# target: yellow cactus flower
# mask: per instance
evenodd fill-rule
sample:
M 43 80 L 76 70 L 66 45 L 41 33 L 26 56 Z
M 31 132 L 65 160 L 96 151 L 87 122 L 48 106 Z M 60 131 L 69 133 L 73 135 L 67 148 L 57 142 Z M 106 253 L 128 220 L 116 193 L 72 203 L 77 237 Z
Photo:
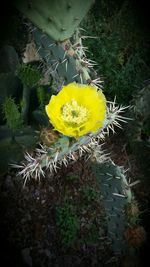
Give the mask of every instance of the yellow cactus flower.
M 99 92 L 95 86 L 79 84 L 74 82 L 62 87 L 64 88 L 55 96 L 52 96 L 50 100 L 48 105 L 46 105 L 46 112 L 50 120 L 50 123 L 54 126 L 55 130 L 56 130 L 67 136 L 74 137 L 79 137 L 84 135 L 90 132 L 97 132 L 103 125 L 105 119 L 106 113 L 106 100 L 104 95 L 101 90 Z

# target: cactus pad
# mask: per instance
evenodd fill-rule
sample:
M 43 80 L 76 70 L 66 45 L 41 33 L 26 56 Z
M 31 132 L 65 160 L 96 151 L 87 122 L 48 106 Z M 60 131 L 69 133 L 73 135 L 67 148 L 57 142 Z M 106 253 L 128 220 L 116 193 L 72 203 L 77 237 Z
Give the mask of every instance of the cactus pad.
M 122 168 L 116 165 L 112 161 L 108 161 L 110 162 L 99 164 L 95 163 L 92 167 L 92 170 L 95 174 L 100 187 L 101 192 L 103 197 L 103 201 L 105 209 L 108 229 L 108 234 L 112 242 L 112 246 L 115 254 L 119 254 L 126 251 L 127 247 L 124 238 L 124 233 L 127 226 L 127 219 L 124 212 L 125 205 L 132 200 L 132 195 L 125 176 L 124 171 Z
M 57 41 L 62 41 L 71 37 L 77 27 L 85 15 L 88 11 L 93 1 L 91 0 L 81 0 L 83 1 L 77 0 L 76 1 L 70 0 L 62 0 L 58 1 L 54 0 L 42 0 L 36 1 L 38 0 L 21 1 L 17 0 L 16 5 L 21 12 L 29 19 L 40 29 L 45 33 Z

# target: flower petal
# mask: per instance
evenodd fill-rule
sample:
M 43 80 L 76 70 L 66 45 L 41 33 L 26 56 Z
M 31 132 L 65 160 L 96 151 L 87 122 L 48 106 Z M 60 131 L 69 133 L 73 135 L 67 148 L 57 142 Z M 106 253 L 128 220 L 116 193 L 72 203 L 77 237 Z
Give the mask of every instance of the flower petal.
M 94 86 L 79 84 L 73 82 L 63 87 L 61 91 L 55 96 L 52 96 L 48 104 L 45 108 L 50 121 L 56 130 L 60 132 L 65 135 L 70 136 L 78 137 L 88 133 L 89 132 L 94 132 L 98 131 L 98 129 L 102 127 L 105 119 L 106 113 L 106 100 L 104 95 L 101 91 L 97 91 L 97 88 Z M 82 116 L 78 120 L 73 119 L 73 113 L 75 105 L 72 105 L 73 101 L 76 101 L 77 105 L 77 110 L 81 112 L 76 112 Z M 70 123 L 66 122 L 62 113 L 63 108 L 66 104 L 67 108 L 67 112 L 70 112 L 69 117 Z M 87 110 L 87 114 L 86 117 L 81 115 L 82 110 Z M 74 123 L 74 121 L 77 122 L 78 123 Z M 73 107 L 73 110 L 70 108 Z M 81 119 L 84 117 L 84 120 Z M 72 120 L 71 118 L 72 115 Z

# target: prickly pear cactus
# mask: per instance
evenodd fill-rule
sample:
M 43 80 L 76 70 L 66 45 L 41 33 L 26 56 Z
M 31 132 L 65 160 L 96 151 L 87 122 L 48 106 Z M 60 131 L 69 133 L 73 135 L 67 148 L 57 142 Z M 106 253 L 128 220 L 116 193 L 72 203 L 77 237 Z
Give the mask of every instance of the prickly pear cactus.
M 41 144 L 33 151 L 25 154 L 25 160 L 21 163 L 13 166 L 20 169 L 19 174 L 23 176 L 24 184 L 30 179 L 40 180 L 42 176 L 45 177 L 47 172 L 54 174 L 57 170 L 63 166 L 67 166 L 71 161 L 75 161 L 84 155 L 95 160 L 96 164 L 93 164 L 93 170 L 100 185 L 101 192 L 103 197 L 103 201 L 106 212 L 108 231 L 109 236 L 112 242 L 113 249 L 115 253 L 119 254 L 126 249 L 126 245 L 124 241 L 124 233 L 127 222 L 125 215 L 123 211 L 126 204 L 132 201 L 132 195 L 123 170 L 117 166 L 110 160 L 106 163 L 108 159 L 108 155 L 103 152 L 101 142 L 108 135 L 110 130 L 115 131 L 114 126 L 121 127 L 119 122 L 125 122 L 126 118 L 123 117 L 121 113 L 127 108 L 123 107 L 118 107 L 115 102 L 107 102 L 107 115 L 103 126 L 96 134 L 92 133 L 87 134 L 77 139 L 72 138 L 58 134 L 57 137 L 52 129 L 45 130 L 41 135 Z M 83 83 L 97 86 L 98 91 L 101 89 L 101 80 L 97 77 L 93 67 L 96 63 L 87 59 L 85 51 L 88 49 L 83 46 L 82 41 L 86 36 L 81 36 L 80 32 L 76 29 L 82 19 L 88 10 L 92 1 L 51 1 L 37 1 L 34 0 L 30 1 L 17 1 L 17 7 L 34 23 L 36 27 L 31 26 L 32 35 L 36 44 L 37 50 L 42 60 L 46 65 L 48 74 L 51 75 L 56 83 L 56 91 L 60 90 L 62 85 L 70 83 L 74 81 L 79 83 Z
M 52 39 L 46 35 L 45 34 L 43 35 L 41 31 L 37 29 L 33 31 L 33 37 L 35 41 L 37 46 L 37 50 L 41 57 L 46 63 L 47 65 L 48 73 L 53 77 L 56 82 L 57 79 L 57 86 L 55 87 L 61 86 L 65 83 L 69 83 L 74 80 L 79 81 L 76 70 L 75 65 L 75 61 L 74 57 L 70 57 L 67 53 L 67 48 L 68 50 L 67 44 L 65 50 L 62 46 L 62 45 L 57 43 Z
M 12 140 L 12 134 L 10 130 L 5 126 L 1 126 L 0 129 L 0 165 L 1 175 L 7 172 L 9 165 L 14 163 L 22 161 L 24 158 L 24 154 L 27 149 L 32 151 L 33 147 L 35 147 L 38 140 L 39 139 L 38 134 L 33 128 L 29 127 L 24 127 L 15 131 L 15 140 Z
M 102 194 L 102 200 L 104 204 L 106 216 L 108 230 L 108 234 L 112 242 L 112 246 L 115 254 L 125 253 L 127 249 L 127 244 L 124 238 L 125 229 L 127 228 L 128 222 L 127 218 L 124 211 L 126 205 L 132 201 L 133 197 L 128 183 L 126 178 L 124 169 L 116 165 L 111 161 L 99 164 L 97 163 L 93 163 L 92 170 L 96 177 Z
M 90 84 L 94 84 L 97 86 L 101 87 L 101 82 L 100 78 L 96 78 L 96 73 L 92 68 L 96 63 L 91 60 L 87 59 L 85 52 L 87 48 L 83 46 L 82 41 L 85 36 L 81 36 L 81 33 L 77 30 L 71 41 L 70 39 L 60 43 L 56 42 L 51 38 L 45 34 L 43 34 L 40 30 L 35 28 L 33 31 L 33 38 L 36 44 L 38 52 L 42 60 L 46 63 L 47 67 L 47 73 L 52 76 L 56 84 L 55 88 L 61 88 L 63 84 L 67 84 L 75 81 L 81 83 Z
M 94 0 L 81 0 L 83 1 L 77 0 L 76 1 L 70 0 L 62 0 L 58 1 L 54 0 L 35 0 L 21 1 L 17 0 L 16 5 L 20 11 L 38 27 L 44 33 L 51 37 L 57 41 L 62 41 L 71 37 L 79 24 L 83 18 L 86 14 Z

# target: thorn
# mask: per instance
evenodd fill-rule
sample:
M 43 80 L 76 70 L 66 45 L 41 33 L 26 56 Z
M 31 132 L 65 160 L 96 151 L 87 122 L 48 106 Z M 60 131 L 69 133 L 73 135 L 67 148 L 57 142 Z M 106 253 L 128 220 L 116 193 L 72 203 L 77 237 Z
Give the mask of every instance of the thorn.
M 57 162 L 58 158 L 59 152 L 57 151 L 54 158 L 54 162 Z
M 77 74 L 73 76 L 72 79 L 76 78 L 76 77 L 80 75 L 78 74 Z
M 23 187 L 25 187 L 28 177 L 26 176 L 24 180 Z
M 68 166 L 68 162 L 65 156 L 62 160 L 62 161 L 66 167 Z
M 98 39 L 100 37 L 92 36 L 81 36 L 82 39 L 86 39 L 89 38 L 94 39 Z
M 11 164 L 8 165 L 11 166 L 13 168 L 19 168 L 23 169 L 25 167 L 23 165 Z
M 131 187 L 136 185 L 137 184 L 138 184 L 142 181 L 138 180 L 136 181 L 134 181 L 134 182 L 127 185 L 125 185 L 125 187 L 128 191 L 130 187 L 131 189 Z
M 125 195 L 117 193 L 113 193 L 113 195 L 118 196 L 123 198 L 127 197 Z
M 116 179 L 120 180 L 121 178 L 122 177 L 115 176 Z
M 68 60 L 67 60 L 65 65 L 66 69 L 66 73 L 67 72 L 68 62 Z
M 130 169 L 129 167 L 128 169 L 124 170 L 124 173 L 128 172 Z
M 55 161 L 53 159 L 52 164 L 53 168 L 56 173 L 57 173 L 57 166 Z
M 60 63 L 62 64 L 67 61 L 67 58 L 63 59 L 64 60 Z
M 79 30 L 84 31 L 86 32 L 87 31 L 83 28 L 79 27 Z
M 106 173 L 107 175 L 112 177 L 113 175 L 109 173 Z
M 55 45 L 57 44 L 53 43 L 49 45 L 48 46 L 48 47 L 57 46 Z
M 83 82 L 82 74 L 78 75 L 80 76 L 80 80 L 82 84 Z
M 67 54 L 67 49 L 64 53 L 63 58 L 64 59 L 65 59 Z

